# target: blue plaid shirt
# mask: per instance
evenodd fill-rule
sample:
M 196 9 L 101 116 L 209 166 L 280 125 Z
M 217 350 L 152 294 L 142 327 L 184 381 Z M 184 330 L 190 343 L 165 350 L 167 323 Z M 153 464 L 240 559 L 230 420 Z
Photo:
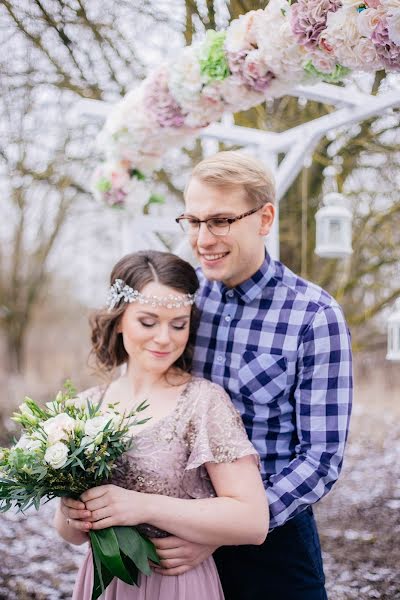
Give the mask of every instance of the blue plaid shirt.
M 221 385 L 230 395 L 241 415 L 249 437 L 261 457 L 262 475 L 270 507 L 271 528 L 279 526 L 324 496 L 337 479 L 341 468 L 351 409 L 352 386 L 351 349 L 349 332 L 340 307 L 330 295 L 319 287 L 297 276 L 281 263 L 273 260 L 267 255 L 260 269 L 248 280 L 231 290 L 220 282 L 210 282 L 198 271 L 200 283 L 198 303 L 202 316 L 197 338 L 192 372 Z

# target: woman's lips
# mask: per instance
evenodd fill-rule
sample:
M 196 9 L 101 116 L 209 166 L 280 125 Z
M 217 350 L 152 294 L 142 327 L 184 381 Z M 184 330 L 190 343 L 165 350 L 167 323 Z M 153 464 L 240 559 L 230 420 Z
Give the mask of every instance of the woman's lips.
M 168 356 L 171 353 L 169 352 L 163 352 L 151 350 L 149 350 L 149 351 L 152 355 L 156 357 L 161 358 Z

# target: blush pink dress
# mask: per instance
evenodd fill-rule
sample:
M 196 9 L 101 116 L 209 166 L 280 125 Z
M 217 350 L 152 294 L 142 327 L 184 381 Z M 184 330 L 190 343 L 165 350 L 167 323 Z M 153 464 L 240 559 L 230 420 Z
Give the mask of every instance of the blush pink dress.
M 257 458 L 257 453 L 248 439 L 239 413 L 235 409 L 229 397 L 221 387 L 204 379 L 193 377 L 181 393 L 174 411 L 162 419 L 147 426 L 134 436 L 134 446 L 119 461 L 118 467 L 111 482 L 127 489 L 187 499 L 210 498 L 216 495 L 205 466 L 209 462 L 217 463 L 230 462 L 247 455 L 253 455 Z M 114 578 L 103 594 L 100 600 L 189 600 L 223 600 L 224 596 L 213 558 L 209 557 L 198 566 L 183 574 L 175 576 L 164 576 L 154 572 L 151 576 L 140 575 L 139 586 L 131 586 Z M 73 594 L 73 600 L 91 600 L 93 570 L 92 555 L 90 549 L 79 571 Z M 152 537 L 168 535 L 145 524 L 138 529 Z M 90 391 L 92 400 L 95 393 L 100 398 L 105 389 L 95 388 Z

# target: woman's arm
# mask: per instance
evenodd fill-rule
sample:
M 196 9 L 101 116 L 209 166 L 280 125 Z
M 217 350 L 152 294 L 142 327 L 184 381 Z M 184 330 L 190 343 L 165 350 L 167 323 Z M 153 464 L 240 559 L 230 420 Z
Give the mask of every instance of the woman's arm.
M 88 532 L 91 525 L 83 521 L 78 522 L 78 527 L 75 526 L 76 522 L 69 517 L 65 517 L 61 509 L 61 505 L 65 502 L 64 498 L 58 503 L 53 522 L 53 524 L 60 536 L 66 541 L 76 545 L 80 545 L 89 540 Z M 78 504 L 84 507 L 84 505 L 78 501 Z M 87 513 L 89 511 L 83 511 L 82 515 Z M 70 519 L 68 523 L 68 519 Z
M 254 456 L 247 456 L 230 463 L 207 463 L 206 466 L 218 497 L 214 498 L 188 500 L 159 495 L 141 493 L 110 485 L 100 486 L 87 491 L 80 497 L 91 512 L 91 529 L 99 529 L 116 525 L 135 525 L 146 522 L 165 530 L 176 536 L 197 543 L 215 545 L 261 544 L 267 535 L 269 523 L 269 513 L 265 492 Z M 79 519 L 79 511 L 73 510 L 69 513 L 63 513 Z M 76 505 L 72 502 L 68 505 L 73 509 Z

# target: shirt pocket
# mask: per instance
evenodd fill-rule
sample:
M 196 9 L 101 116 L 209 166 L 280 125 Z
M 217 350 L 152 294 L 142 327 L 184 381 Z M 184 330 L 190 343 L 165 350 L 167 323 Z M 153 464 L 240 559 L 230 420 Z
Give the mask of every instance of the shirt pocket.
M 238 373 L 239 387 L 239 392 L 245 400 L 258 404 L 266 404 L 274 401 L 278 401 L 286 391 L 288 378 L 287 369 L 287 358 L 281 355 L 262 353 L 246 350 L 243 355 Z

